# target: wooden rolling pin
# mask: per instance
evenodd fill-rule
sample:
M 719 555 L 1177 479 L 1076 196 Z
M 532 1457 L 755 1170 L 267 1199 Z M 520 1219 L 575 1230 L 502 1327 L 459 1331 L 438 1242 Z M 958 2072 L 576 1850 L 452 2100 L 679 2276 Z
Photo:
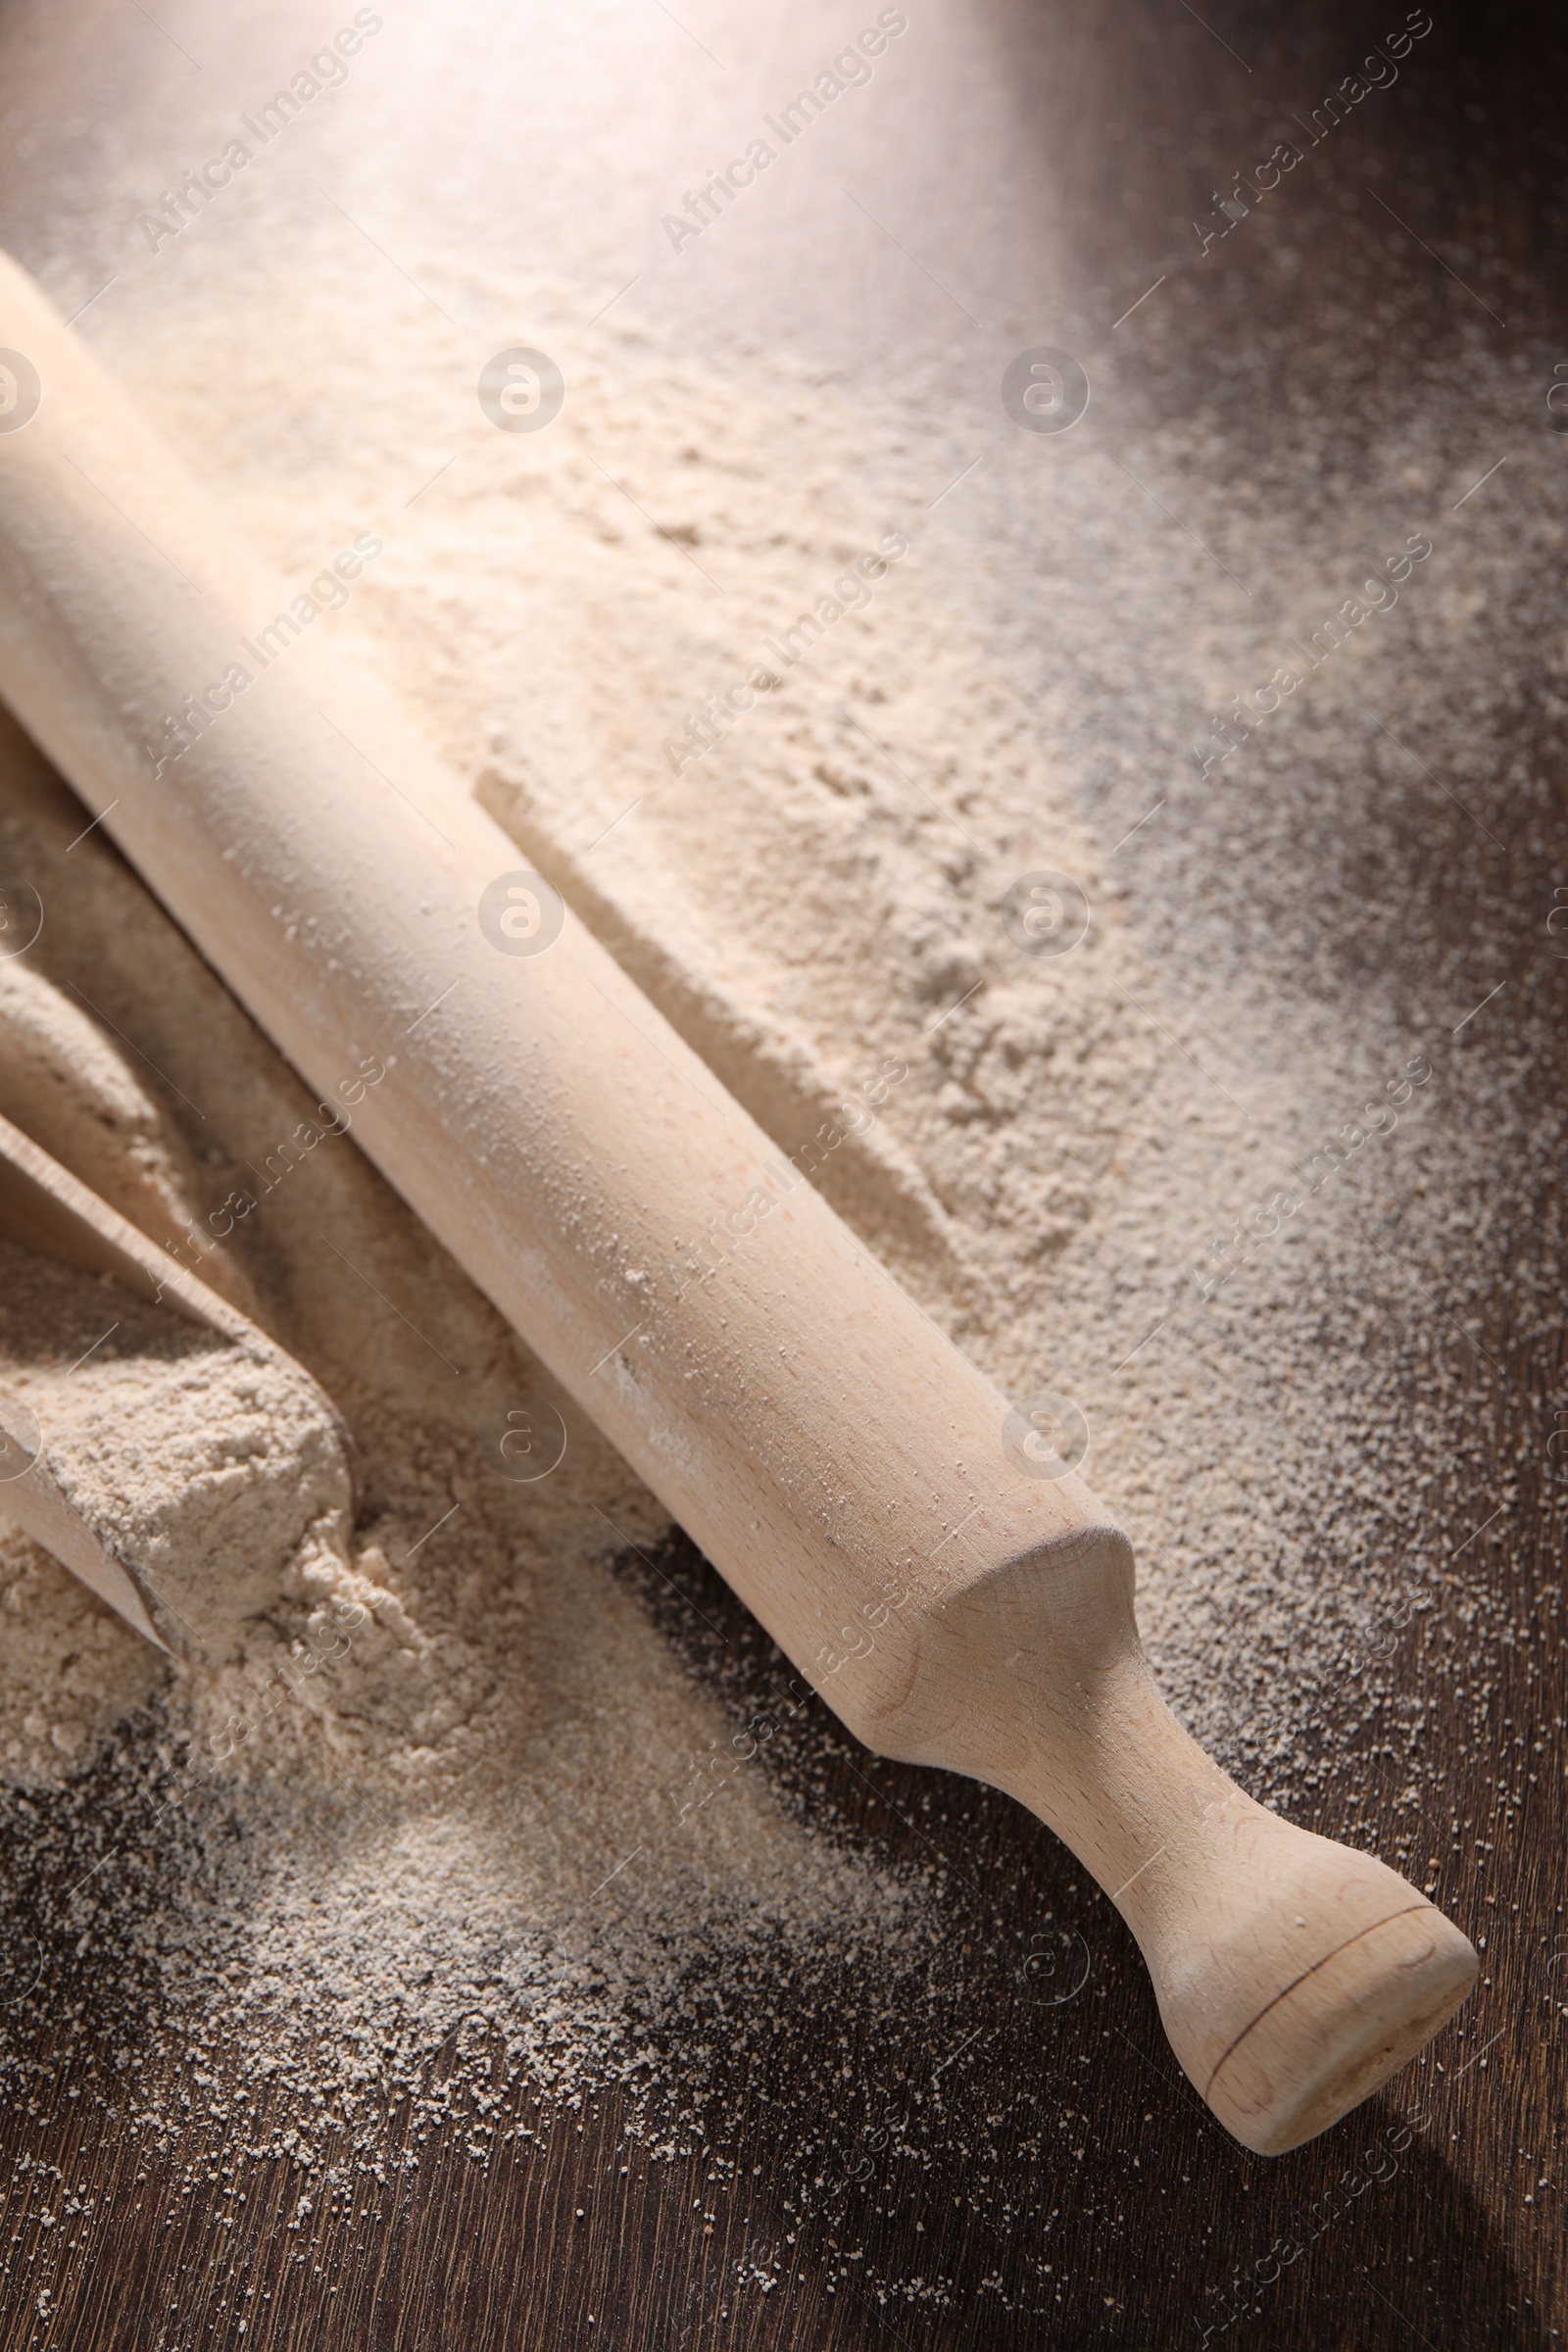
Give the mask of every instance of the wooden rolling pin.
M 18 387 L 0 442 L 0 692 L 215 967 L 323 1100 L 374 1055 L 390 1073 L 358 1109 L 355 1135 L 381 1170 L 611 1438 L 855 1734 L 880 1754 L 960 1770 L 1010 1790 L 1070 1844 L 1120 1910 L 1145 1953 L 1172 2047 L 1213 2112 L 1251 2149 L 1277 2153 L 1321 2131 L 1407 2060 L 1458 2004 L 1478 1969 L 1472 1946 L 1414 1887 L 1375 1859 L 1290 1826 L 1240 1791 L 1181 1729 L 1158 1694 L 1137 1640 L 1131 1547 L 1110 1514 L 891 1280 L 626 977 L 387 705 L 319 659 L 308 600 L 265 570 L 19 270 L 0 260 L 0 361 Z

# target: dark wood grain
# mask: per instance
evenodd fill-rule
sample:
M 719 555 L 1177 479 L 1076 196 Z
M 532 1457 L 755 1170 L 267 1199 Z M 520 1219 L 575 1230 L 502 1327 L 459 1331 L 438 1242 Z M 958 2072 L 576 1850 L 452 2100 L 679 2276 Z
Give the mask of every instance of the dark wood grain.
M 290 2087 L 93 2035 L 94 1970 L 55 1940 L 63 1890 L 29 1876 L 29 1822 L 14 1820 L 8 1853 L 11 1987 L 31 1977 L 34 1934 L 48 1942 L 57 2028 L 26 2048 L 30 2087 L 3 2118 L 2 2342 L 85 2352 L 331 2347 L 766 2352 L 1065 2344 L 1315 2346 L 1334 2352 L 1549 2345 L 1568 2325 L 1560 2139 L 1568 2107 L 1568 1836 L 1560 1564 L 1568 1483 L 1546 1445 L 1568 1416 L 1562 1336 L 1516 1312 L 1530 1277 L 1560 1266 L 1561 1196 L 1530 1174 L 1492 1171 L 1507 1232 L 1486 1251 L 1478 1329 L 1495 1361 L 1421 1330 L 1388 1336 L 1448 1473 L 1429 1534 L 1438 1554 L 1482 1563 L 1485 1610 L 1456 1579 L 1397 1638 L 1378 1694 L 1352 1676 L 1320 1695 L 1327 1772 L 1298 1792 L 1297 1815 L 1333 1836 L 1406 1837 L 1444 1905 L 1484 1946 L 1486 1984 L 1456 2031 L 1339 2131 L 1273 2164 L 1230 2143 L 1174 2069 L 1138 1956 L 1112 1911 L 1049 1834 L 997 1794 L 866 1757 L 814 1700 L 793 1716 L 767 1768 L 802 1816 L 941 1885 L 948 1941 L 942 1968 L 884 1981 L 761 1947 L 742 1987 L 697 1969 L 664 2034 L 705 2057 L 667 2070 L 682 2088 L 658 2132 L 628 2138 L 629 2101 L 606 2091 L 574 2113 L 514 2085 L 482 2143 L 387 2115 L 381 2179 L 340 2137 L 343 2177 L 300 2214 L 301 2176 L 286 2156 L 246 2154 L 289 2121 Z M 1563 334 L 1565 30 L 1551 9 L 1441 7 L 1425 67 L 1328 156 L 1299 222 L 1301 293 L 1272 325 L 1271 368 L 1309 387 L 1321 336 L 1365 331 L 1367 414 L 1406 364 L 1399 326 L 1420 320 L 1428 365 L 1492 329 L 1435 267 L 1396 272 L 1363 195 L 1369 152 L 1432 243 L 1466 253 L 1532 369 Z M 1262 115 L 1253 75 L 1224 61 L 1177 6 L 1085 8 L 1048 53 L 1029 9 L 993 0 L 998 36 L 1013 45 L 1020 122 L 1075 173 L 1082 287 L 1154 270 Z M 1492 1050 L 1513 1043 L 1543 1102 L 1561 1098 L 1568 964 L 1544 951 L 1543 878 L 1568 880 L 1561 717 L 1524 677 L 1510 724 L 1531 760 L 1529 785 L 1486 803 L 1494 847 L 1414 793 L 1301 856 L 1359 861 L 1371 920 L 1331 943 L 1341 970 L 1405 971 L 1413 993 L 1478 935 L 1497 944 L 1510 977 Z M 738 1709 L 789 1673 L 709 1569 L 677 1541 L 661 1563 L 716 1633 L 634 1560 L 624 1566 L 693 1672 Z M 1229 367 L 1246 275 L 1206 282 L 1177 273 L 1187 357 L 1152 393 L 1169 413 L 1206 402 L 1246 439 L 1260 385 Z M 1404 12 L 1203 10 L 1228 44 L 1306 89 Z M 1423 1764 L 1415 1821 L 1398 1806 L 1414 1739 Z M 1521 406 L 1520 434 L 1552 429 L 1538 386 Z M 158 1901 L 159 1856 L 125 1914 Z M 1028 244 L 1028 187 L 1006 233 Z M 127 2106 L 178 2129 L 131 2128 Z M 1101 136 L 1114 108 L 1133 135 Z
M 168 2148 L 103 2110 L 105 2054 L 70 2032 L 6 2128 L 7 2155 L 60 2169 L 45 2230 L 29 2174 L 12 2174 L 9 2342 L 74 2345 L 560 2345 L 936 2346 L 1211 2340 L 1353 2347 L 1547 2344 L 1562 2293 L 1554 2147 L 1565 2092 L 1559 1973 L 1551 1970 L 1562 1858 L 1561 1649 L 1554 1564 L 1542 1543 L 1496 1544 L 1488 1576 L 1511 1639 L 1474 1660 L 1489 1693 L 1476 1713 L 1454 1711 L 1438 1614 L 1398 1658 L 1397 1694 L 1439 1699 L 1462 1837 L 1440 1870 L 1440 1898 L 1487 1946 L 1488 1982 L 1472 2018 L 1337 2132 L 1274 2164 L 1247 2155 L 1213 2124 L 1169 2058 L 1139 1957 L 1108 1907 L 1045 1831 L 986 1789 L 868 1759 L 813 1702 L 774 1763 L 782 1788 L 827 1831 L 942 1874 L 948 1937 L 937 2006 L 916 1973 L 877 1985 L 761 1952 L 739 2005 L 719 2020 L 700 1980 L 669 2031 L 679 2098 L 655 2136 L 679 2152 L 653 2159 L 613 2095 L 561 2113 L 520 2089 L 490 2122 L 532 2124 L 539 2136 L 475 2157 L 457 2129 L 416 2141 L 389 2116 L 388 2146 L 417 2160 L 383 2182 L 358 2172 L 344 2134 L 345 2180 L 296 2216 L 302 2177 L 286 2159 L 245 2156 L 292 2113 L 287 2084 L 238 2116 L 220 2062 L 200 2087 L 177 2063 L 137 2083 L 137 2108 L 190 2114 Z M 713 1635 L 637 1564 L 650 1609 L 738 1706 L 788 1673 L 715 1578 L 677 1539 L 658 1565 L 697 1599 Z M 1398 1725 L 1380 1707 L 1362 1716 L 1352 1788 L 1310 1814 L 1331 1835 L 1388 1821 L 1404 1768 Z M 884 2305 L 864 2280 L 922 2277 L 942 2298 Z M 1527 1486 L 1514 1514 L 1522 1527 L 1550 1524 Z M 678 2062 L 683 2034 L 709 2052 L 699 2076 Z M 1525 1737 L 1536 1783 L 1518 1768 L 1512 1725 Z M 91 2003 L 91 1974 L 55 1994 Z M 1059 1930 L 1084 1943 L 1057 1965 Z

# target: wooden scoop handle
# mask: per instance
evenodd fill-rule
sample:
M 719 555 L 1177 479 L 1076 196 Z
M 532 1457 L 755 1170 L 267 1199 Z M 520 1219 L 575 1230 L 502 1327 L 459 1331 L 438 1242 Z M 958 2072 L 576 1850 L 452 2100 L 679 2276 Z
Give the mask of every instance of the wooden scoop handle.
M 169 1308 L 228 1342 L 286 1366 L 291 1380 L 312 1392 L 319 1418 L 338 1435 L 352 1491 L 355 1457 L 351 1436 L 330 1398 L 269 1335 L 172 1257 L 8 1119 L 0 1114 L 0 1237 L 88 1272 L 108 1275 L 137 1299 Z M 26 1402 L 0 1392 L 0 1519 L 11 1518 L 161 1649 L 172 1648 L 149 1615 L 149 1596 L 126 1561 L 111 1550 L 54 1478 Z M 154 1592 L 174 1646 L 200 1651 L 201 1635 Z
M 0 343 L 24 355 L 42 391 L 30 422 L 0 436 L 0 691 L 237 996 L 322 1097 L 385 1068 L 354 1113 L 359 1143 L 664 1502 L 852 1730 L 880 1753 L 958 1768 L 1011 1789 L 1071 1843 L 1122 1910 L 1146 1953 L 1176 2053 L 1214 2111 L 1253 2148 L 1279 2149 L 1322 2128 L 1408 2055 L 1459 1999 L 1477 1966 L 1466 1939 L 1391 1870 L 1286 1825 L 1243 1796 L 1183 1733 L 1158 1697 L 1138 1647 L 1127 1539 L 1085 1485 L 1004 1446 L 1009 1407 L 864 1250 L 389 707 L 322 657 L 322 622 L 258 563 L 16 268 L 0 266 Z

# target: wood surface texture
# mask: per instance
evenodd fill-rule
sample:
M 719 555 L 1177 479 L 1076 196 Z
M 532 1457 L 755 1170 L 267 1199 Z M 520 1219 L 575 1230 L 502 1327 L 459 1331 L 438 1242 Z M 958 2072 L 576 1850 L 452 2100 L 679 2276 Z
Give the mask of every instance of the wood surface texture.
M 1295 1808 L 1304 1826 L 1376 1848 L 1396 1811 L 1410 1710 L 1430 1700 L 1420 1846 L 1437 1901 L 1482 1948 L 1483 1984 L 1455 2029 L 1326 2139 L 1271 2162 L 1236 2146 L 1178 2072 L 1132 1936 L 1066 1850 L 1012 1801 L 974 1783 L 868 1756 L 814 1699 L 791 1713 L 767 1768 L 808 1821 L 940 1880 L 956 1973 L 945 2006 L 760 1951 L 744 1996 L 718 2015 L 699 1977 L 674 2034 L 705 2053 L 702 2085 L 648 2143 L 625 2137 L 626 2108 L 605 2093 L 574 2114 L 514 2101 L 423 2140 L 396 2114 L 387 2132 L 409 2160 L 374 2177 L 352 2159 L 303 2218 L 289 2159 L 259 2155 L 289 2097 L 217 2064 L 141 2071 L 135 2105 L 182 2122 L 165 2153 L 107 2110 L 101 2081 L 140 2056 L 93 2040 L 94 1961 L 49 1940 L 59 2042 L 31 2046 L 32 2090 L 0 2119 L 0 2347 L 103 2352 L 312 2348 L 802 2352 L 1088 2344 L 1301 2346 L 1348 2352 L 1550 2346 L 1568 2328 L 1560 2141 L 1568 2106 L 1568 1879 L 1560 1570 L 1568 1481 L 1545 1441 L 1568 1417 L 1563 1333 L 1521 1342 L 1503 1281 L 1483 1317 L 1488 1358 L 1460 1348 L 1444 1401 L 1460 1496 L 1432 1532 L 1435 1550 L 1480 1560 L 1490 1606 L 1480 1627 L 1436 1606 L 1398 1633 L 1377 1694 L 1351 1670 L 1320 1697 L 1330 1775 Z M 1555 429 L 1538 378 L 1568 342 L 1563 310 L 1566 35 L 1551 8 L 1435 8 L 1422 68 L 1319 157 L 1295 304 L 1273 321 L 1278 380 L 1310 394 L 1323 338 L 1392 303 L 1388 329 L 1357 338 L 1372 380 L 1397 390 L 1410 296 L 1365 195 L 1370 156 L 1395 207 L 1418 178 L 1421 230 L 1509 320 L 1494 330 L 1435 255 L 1418 292 L 1433 346 L 1451 352 L 1458 404 L 1469 329 L 1512 339 L 1521 359 L 1520 440 Z M 1014 54 L 1017 120 L 1067 175 L 1077 227 L 1071 286 L 1158 272 L 1220 171 L 1252 152 L 1263 97 L 1327 87 L 1403 9 L 1186 11 L 1179 0 L 1046 11 L 988 0 L 978 13 Z M 1563 724 L 1524 683 L 1516 722 L 1538 782 L 1515 823 L 1500 790 L 1487 800 L 1491 847 L 1411 798 L 1369 807 L 1366 839 L 1324 847 L 1325 866 L 1362 858 L 1410 908 L 1409 934 L 1371 933 L 1358 952 L 1378 969 L 1500 940 L 1509 974 L 1489 1050 L 1568 1029 L 1568 958 L 1543 952 L 1541 874 L 1568 875 Z M 621 1564 L 691 1671 L 744 1718 L 789 1669 L 718 1578 L 679 1536 L 654 1560 Z M 51 54 L 47 10 L 0 11 L 0 63 L 26 67 L 63 126 L 0 167 L 0 238 L 36 268 L 51 252 L 26 190 L 74 154 L 65 122 L 71 31 Z M 5 1830 L 1 2002 L 36 1972 L 30 1936 L 67 1916 L 67 1889 L 39 1878 L 25 1819 Z M 1223 407 L 1246 258 L 1227 281 L 1177 279 L 1191 318 L 1189 375 L 1169 396 Z M 962 142 L 937 143 L 923 198 L 933 218 L 962 216 L 970 184 Z M 986 234 L 1027 253 L 1040 189 L 1024 177 Z M 159 1892 L 156 1855 L 125 1864 L 126 1933 Z M 1542 1199 L 1515 1238 L 1522 1258 L 1560 1229 L 1561 1199 Z M 895 2303 L 866 2287 L 871 2276 L 926 2282 Z M 1563 1093 L 1561 1059 L 1535 1072 L 1544 1102 Z M 57 2168 L 44 2225 L 36 2168 Z M 26 74 L 3 103 L 14 134 Z
M 760 1191 L 773 1147 L 569 909 L 538 920 L 548 887 L 486 814 L 467 810 L 458 842 L 431 831 L 425 746 L 386 725 L 373 767 L 349 746 L 327 662 L 314 685 L 252 695 L 164 775 L 144 753 L 180 682 L 242 651 L 248 552 L 22 270 L 0 256 L 0 338 L 25 352 L 46 387 L 46 409 L 0 458 L 0 693 L 261 1027 L 323 1095 L 374 1036 L 402 1037 L 383 1099 L 360 1120 L 359 1145 L 616 1446 L 853 1733 L 877 1755 L 959 1770 L 1009 1790 L 1058 1833 L 1124 1915 L 1149 1962 L 1167 2034 L 1189 2080 L 1245 2146 L 1273 2155 L 1316 2135 L 1412 2057 L 1474 1988 L 1479 1960 L 1465 1937 L 1397 1872 L 1272 1814 L 1217 1769 L 1161 1699 L 1137 1642 L 1131 1543 L 1084 1483 L 1062 1471 L 1034 1477 L 1007 1400 L 878 1264 L 809 1182 Z M 721 1284 L 680 1284 L 658 1271 L 671 1239 L 722 1224 L 745 1201 L 754 1231 Z M 62 1502 L 35 1468 L 12 1487 L 14 1515 L 59 1552 Z M 530 953 L 502 954 L 484 911 L 510 882 L 525 890 Z M 66 1556 L 104 1597 L 117 1597 L 115 1563 L 81 1549 L 82 1526 Z M 35 1201 L 92 1200 L 36 1152 Z M 448 778 L 435 809 L 463 808 L 463 785 Z M 264 584 L 259 609 L 287 601 L 282 581 Z M 146 1630 L 122 1578 L 116 1605 Z M 862 1662 L 853 1628 L 879 1632 Z

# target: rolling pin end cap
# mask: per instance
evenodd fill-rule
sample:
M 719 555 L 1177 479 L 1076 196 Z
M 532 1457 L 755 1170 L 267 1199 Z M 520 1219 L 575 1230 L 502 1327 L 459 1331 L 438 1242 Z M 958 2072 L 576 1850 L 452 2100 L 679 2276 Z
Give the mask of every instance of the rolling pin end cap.
M 1237 2139 L 1259 2155 L 1281 2155 L 1324 2132 L 1409 2062 L 1461 2004 L 1480 1973 L 1477 1952 L 1462 1932 L 1410 1888 L 1410 1905 L 1361 1931 L 1282 1989 L 1223 2054 L 1202 2089 L 1208 2106 Z

